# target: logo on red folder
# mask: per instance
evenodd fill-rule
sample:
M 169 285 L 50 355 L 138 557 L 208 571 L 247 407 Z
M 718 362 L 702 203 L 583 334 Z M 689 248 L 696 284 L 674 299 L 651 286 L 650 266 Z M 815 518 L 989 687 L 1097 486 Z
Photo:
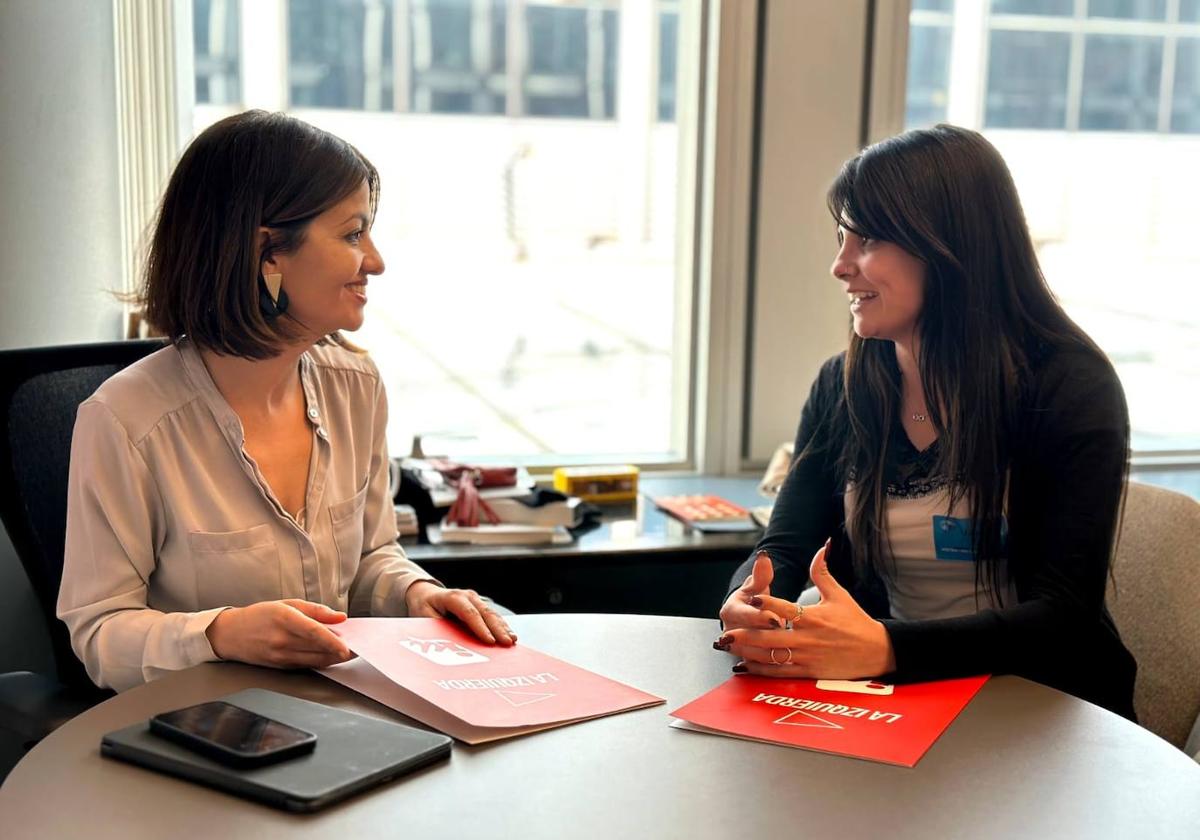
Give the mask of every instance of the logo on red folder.
M 835 729 L 843 729 L 843 726 L 803 710 L 795 710 L 774 721 L 774 724 Z
M 470 649 L 462 645 L 443 639 L 423 639 L 410 636 L 399 641 L 400 646 L 435 664 L 446 666 L 459 666 L 480 663 L 490 661 L 482 653 Z
M 816 688 L 820 690 L 867 694 L 881 696 L 891 696 L 894 691 L 894 686 L 869 679 L 862 680 L 816 680 Z

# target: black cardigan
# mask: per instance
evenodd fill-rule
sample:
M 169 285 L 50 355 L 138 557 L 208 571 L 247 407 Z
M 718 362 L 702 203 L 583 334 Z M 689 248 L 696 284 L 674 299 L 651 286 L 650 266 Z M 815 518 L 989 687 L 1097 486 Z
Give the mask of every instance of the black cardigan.
M 900 682 L 950 678 L 983 673 L 1019 675 L 1059 689 L 1134 719 L 1132 702 L 1136 663 L 1121 641 L 1104 602 L 1114 531 L 1124 487 L 1127 414 L 1120 383 L 1108 362 L 1083 349 L 1061 349 L 1042 353 L 1026 381 L 1014 447 L 1008 505 L 1007 561 L 1019 602 L 951 619 L 901 620 L 891 619 L 886 589 L 877 574 L 856 575 L 845 529 L 843 499 L 836 462 L 847 425 L 842 404 L 844 353 L 831 359 L 821 369 L 802 412 L 794 450 L 799 455 L 811 441 L 821 453 L 794 464 L 779 493 L 768 528 L 755 550 L 769 553 L 775 572 L 772 595 L 795 599 L 808 581 L 809 562 L 828 536 L 833 538 L 828 560 L 830 571 L 869 614 L 883 622 L 893 643 L 897 668 L 891 678 Z M 750 573 L 754 554 L 736 572 L 730 590 L 738 588 Z

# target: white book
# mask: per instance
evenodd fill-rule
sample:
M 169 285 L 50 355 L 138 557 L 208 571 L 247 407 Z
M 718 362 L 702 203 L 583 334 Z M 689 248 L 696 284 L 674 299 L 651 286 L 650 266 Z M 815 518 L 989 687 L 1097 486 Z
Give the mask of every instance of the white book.
M 513 524 L 482 525 L 474 527 L 457 526 L 444 521 L 438 526 L 432 526 L 427 529 L 427 536 L 431 544 L 446 543 L 459 543 L 501 545 L 505 544 L 522 545 L 568 544 L 573 540 L 570 534 L 563 526 L 544 526 Z
M 544 526 L 557 526 L 572 527 L 576 522 L 576 510 L 580 502 L 579 498 L 570 498 L 566 500 L 553 502 L 537 507 L 532 507 L 523 503 L 517 498 L 486 499 L 489 506 L 500 519 L 502 523 Z

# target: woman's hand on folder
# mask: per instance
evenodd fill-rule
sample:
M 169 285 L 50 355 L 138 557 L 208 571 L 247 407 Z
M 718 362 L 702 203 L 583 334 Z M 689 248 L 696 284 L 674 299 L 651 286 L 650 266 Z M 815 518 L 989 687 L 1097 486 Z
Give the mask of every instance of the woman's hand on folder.
M 325 625 L 340 623 L 346 619 L 346 614 L 321 604 L 297 599 L 254 603 L 246 607 L 225 609 L 207 628 L 206 633 L 214 653 L 222 659 L 279 668 L 321 668 L 346 661 L 352 657 L 352 653 L 342 640 Z
M 501 616 L 497 613 L 473 590 L 447 589 L 431 581 L 423 580 L 412 584 L 407 591 L 406 596 L 409 617 L 444 617 L 451 616 L 460 620 L 475 636 L 483 641 L 506 647 L 514 645 L 518 638 Z
M 751 604 L 751 598 L 770 596 L 770 583 L 773 579 L 773 567 L 768 553 L 760 551 L 757 555 L 750 575 L 741 587 L 729 595 L 720 612 L 720 619 L 725 629 L 744 628 L 754 628 L 765 629 L 782 627 L 783 623 L 779 616 Z

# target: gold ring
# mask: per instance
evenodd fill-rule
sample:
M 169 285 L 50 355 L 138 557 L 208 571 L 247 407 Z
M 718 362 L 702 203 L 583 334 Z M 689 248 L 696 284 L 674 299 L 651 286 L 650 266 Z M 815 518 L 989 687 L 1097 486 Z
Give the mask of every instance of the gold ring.
M 791 664 L 793 655 L 793 650 L 790 648 L 785 648 L 787 655 L 786 659 L 782 661 L 778 661 L 776 657 L 776 649 L 773 647 L 770 651 L 770 659 L 772 664 L 779 666 Z

